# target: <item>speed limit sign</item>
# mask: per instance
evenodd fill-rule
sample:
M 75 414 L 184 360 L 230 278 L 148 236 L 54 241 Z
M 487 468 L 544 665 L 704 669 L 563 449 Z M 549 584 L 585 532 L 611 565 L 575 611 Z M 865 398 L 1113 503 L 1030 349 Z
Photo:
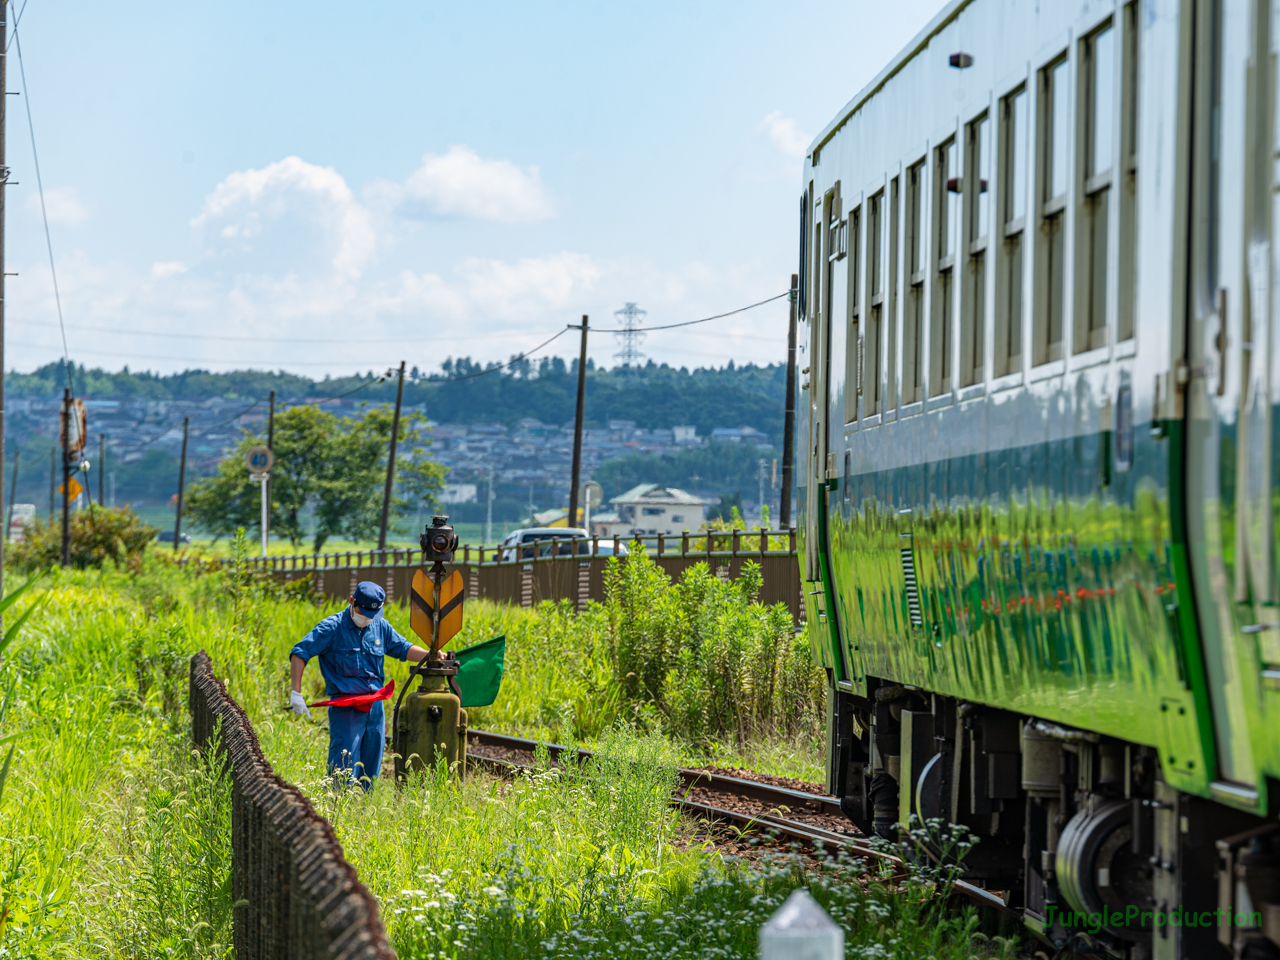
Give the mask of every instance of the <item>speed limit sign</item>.
M 256 446 L 249 449 L 246 454 L 246 464 L 251 475 L 269 474 L 274 458 L 271 450 L 265 446 Z

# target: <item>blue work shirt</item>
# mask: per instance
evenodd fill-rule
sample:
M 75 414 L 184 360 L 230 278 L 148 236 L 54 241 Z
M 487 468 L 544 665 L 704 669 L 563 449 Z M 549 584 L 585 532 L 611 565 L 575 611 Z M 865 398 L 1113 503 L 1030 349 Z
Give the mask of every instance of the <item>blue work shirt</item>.
M 291 653 L 307 661 L 316 656 L 326 684 L 326 694 L 329 698 L 375 692 L 385 685 L 384 672 L 384 655 L 405 661 L 412 644 L 395 631 L 385 618 L 379 617 L 363 629 L 354 625 L 349 606 L 341 612 L 325 618 L 291 649 Z

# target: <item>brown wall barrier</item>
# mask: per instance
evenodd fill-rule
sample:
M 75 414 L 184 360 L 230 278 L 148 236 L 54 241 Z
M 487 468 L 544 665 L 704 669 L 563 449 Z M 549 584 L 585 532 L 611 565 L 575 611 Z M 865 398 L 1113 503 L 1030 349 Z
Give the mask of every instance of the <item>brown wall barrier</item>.
M 499 562 L 492 559 L 493 551 L 471 547 L 459 548 L 456 565 L 468 585 L 466 595 L 527 607 L 543 600 L 569 600 L 581 611 L 589 600 L 604 601 L 604 572 L 610 557 L 597 555 L 600 541 L 588 541 L 592 555 L 538 557 L 534 559 Z M 797 625 L 803 616 L 803 601 L 794 531 L 716 534 L 712 552 L 690 550 L 691 536 L 660 538 L 648 545 L 650 556 L 674 581 L 696 563 L 705 562 L 714 575 L 736 579 L 748 560 L 761 566 L 762 582 L 759 599 L 765 605 L 785 603 Z M 252 558 L 247 563 L 285 581 L 309 579 L 317 594 L 340 600 L 350 596 L 357 582 L 371 580 L 385 587 L 389 601 L 407 603 L 412 571 L 418 567 L 418 550 L 391 549 L 322 555 Z
M 231 764 L 232 788 L 233 899 L 241 904 L 234 913 L 234 947 L 237 960 L 395 960 L 374 898 L 358 880 L 355 869 L 349 865 L 331 828 L 298 789 L 277 776 L 263 754 L 248 718 L 214 675 L 209 655 L 203 651 L 191 658 L 189 696 L 193 740 L 203 751 L 221 721 L 221 751 Z

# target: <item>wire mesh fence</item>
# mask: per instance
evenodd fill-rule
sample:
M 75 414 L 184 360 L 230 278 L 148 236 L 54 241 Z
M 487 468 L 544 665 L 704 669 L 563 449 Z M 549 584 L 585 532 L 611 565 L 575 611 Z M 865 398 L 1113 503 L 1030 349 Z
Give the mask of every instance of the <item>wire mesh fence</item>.
M 394 960 L 396 955 L 389 945 L 376 900 L 358 880 L 355 869 L 347 862 L 331 827 L 298 789 L 278 776 L 265 758 L 248 717 L 214 675 L 210 657 L 203 650 L 190 661 L 189 705 L 194 743 L 204 751 L 215 741 L 231 769 L 232 791 L 233 896 L 236 903 L 234 926 L 235 956 L 241 960 L 311 960 L 322 957 L 337 960 Z

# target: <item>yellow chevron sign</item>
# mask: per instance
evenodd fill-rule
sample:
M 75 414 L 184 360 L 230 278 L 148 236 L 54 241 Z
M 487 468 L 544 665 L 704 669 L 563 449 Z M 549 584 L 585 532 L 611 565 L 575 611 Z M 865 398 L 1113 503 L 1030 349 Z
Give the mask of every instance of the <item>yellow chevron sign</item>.
M 413 631 L 430 646 L 432 641 L 432 621 L 437 608 L 435 585 L 426 571 L 419 569 L 414 574 L 411 587 L 410 620 Z M 461 630 L 463 615 L 463 579 L 460 571 L 455 570 L 444 578 L 440 591 L 441 599 L 438 643 L 441 648 Z

